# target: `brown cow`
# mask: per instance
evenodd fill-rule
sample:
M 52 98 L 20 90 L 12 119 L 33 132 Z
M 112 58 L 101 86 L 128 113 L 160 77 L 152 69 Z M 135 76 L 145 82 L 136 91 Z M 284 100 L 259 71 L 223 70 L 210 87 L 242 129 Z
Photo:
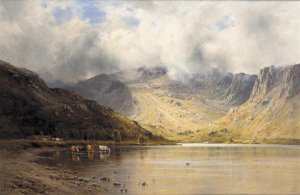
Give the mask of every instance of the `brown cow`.
M 78 147 L 76 146 L 71 146 L 71 152 L 74 153 L 78 153 L 79 151 Z
M 93 149 L 93 145 L 87 145 L 86 147 L 86 151 L 89 152 L 93 152 L 94 150 Z

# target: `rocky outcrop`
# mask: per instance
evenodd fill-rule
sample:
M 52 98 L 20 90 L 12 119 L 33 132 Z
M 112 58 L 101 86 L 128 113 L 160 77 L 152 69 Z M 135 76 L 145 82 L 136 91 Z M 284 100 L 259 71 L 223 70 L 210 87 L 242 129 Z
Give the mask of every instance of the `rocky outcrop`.
M 194 89 L 198 89 L 198 91 L 208 91 L 214 98 L 218 97 L 222 97 L 227 104 L 234 105 L 240 105 L 247 101 L 249 98 L 257 76 L 255 75 L 249 75 L 244 73 L 234 74 L 226 72 L 221 72 L 217 69 L 214 68 L 207 72 L 195 75 L 192 81 L 192 86 Z
M 130 115 L 130 114 L 134 108 L 134 100 L 129 89 L 126 84 L 119 80 L 113 75 L 102 74 L 84 81 L 81 81 L 69 88 L 77 92 L 84 97 L 97 101 L 101 105 L 112 108 L 115 111 L 121 114 L 126 115 Z
M 256 75 L 248 75 L 244 73 L 240 73 L 234 75 L 231 83 L 229 87 L 225 93 L 225 99 L 227 103 L 234 105 L 238 105 L 242 104 L 248 100 L 250 96 L 254 84 L 257 77 Z
M 299 94 L 300 90 L 300 64 L 296 64 L 298 65 L 294 65 L 288 68 L 287 73 L 286 75 L 283 89 L 286 89 L 287 93 L 287 98 L 291 98 Z
M 263 96 L 267 94 L 272 88 L 273 84 L 275 84 L 281 74 L 282 68 L 277 68 L 273 66 L 269 66 L 271 67 L 266 67 L 260 70 L 260 72 L 256 80 L 251 94 L 251 98 L 253 98 L 256 96 Z
M 217 69 L 216 68 L 212 68 L 207 72 L 194 74 L 190 82 L 191 82 L 191 86 L 190 87 L 195 90 L 201 91 L 203 90 L 210 91 L 212 95 L 222 96 L 226 91 L 230 85 L 232 81 L 233 77 L 232 73 L 225 72 L 221 72 Z
M 238 107 L 238 110 L 230 109 L 228 113 L 221 122 L 221 124 L 238 132 L 245 139 L 255 140 L 257 138 L 261 140 L 265 138 L 270 139 L 278 139 L 278 137 L 292 139 L 294 138 L 299 139 L 300 135 L 299 129 L 300 123 L 299 124 L 300 108 L 299 104 L 300 94 L 300 64 L 290 66 L 278 67 L 271 66 L 264 68 L 261 70 L 255 82 L 250 99 L 241 106 Z M 241 94 L 245 92 L 240 92 Z M 241 131 L 241 126 L 243 130 Z
M 227 113 L 229 115 L 235 114 L 238 110 L 238 107 L 231 107 Z
M 255 82 L 252 93 L 251 94 L 251 98 L 257 98 L 255 97 L 263 98 L 273 91 L 275 94 L 272 94 L 273 98 L 275 97 L 275 96 L 280 98 L 282 97 L 291 98 L 295 96 L 299 93 L 300 89 L 300 64 L 296 64 L 298 65 L 294 65 L 285 67 L 276 67 L 272 66 L 264 68 L 261 70 L 259 75 Z M 276 95 L 278 92 L 280 94 Z
M 110 109 L 99 105 L 94 101 L 86 99 L 73 92 L 66 90 L 57 88 L 53 89 L 48 87 L 42 79 L 34 73 L 25 69 L 16 68 L 6 62 L 0 61 L 0 138 L 23 137 L 34 135 L 49 135 L 59 137 L 77 139 L 111 139 L 112 131 L 117 128 L 121 133 L 123 139 L 136 139 L 141 133 L 156 139 L 150 132 L 144 129 L 137 123 L 117 114 Z
M 193 87 L 202 90 L 208 90 L 214 96 L 222 97 L 227 104 L 235 105 L 239 105 L 245 102 L 249 99 L 253 86 L 257 77 L 256 75 L 248 75 L 244 73 L 234 74 L 226 72 L 221 72 L 217 69 L 213 68 L 208 72 L 200 74 L 195 75 L 193 79 L 192 78 L 192 83 Z
M 149 68 L 142 66 L 144 67 L 141 67 L 137 69 L 137 73 L 138 73 L 140 78 L 143 79 L 153 79 L 167 74 L 168 72 L 167 68 L 159 66 L 151 67 L 153 68 Z
M 220 78 L 218 79 L 217 84 L 216 92 L 223 95 L 227 90 L 230 86 L 234 77 L 235 76 L 231 73 L 228 73 L 220 75 Z

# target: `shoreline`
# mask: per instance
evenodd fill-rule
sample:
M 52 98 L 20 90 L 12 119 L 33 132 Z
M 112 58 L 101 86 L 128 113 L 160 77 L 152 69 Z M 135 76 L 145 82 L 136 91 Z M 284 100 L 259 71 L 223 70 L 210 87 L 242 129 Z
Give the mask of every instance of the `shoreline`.
M 90 144 L 105 145 L 111 147 L 117 146 L 112 140 L 96 140 L 98 141 L 90 140 L 73 140 L 51 141 L 34 140 L 26 139 L 0 139 L 0 150 L 9 151 L 17 151 L 24 150 L 32 148 L 42 148 L 46 147 L 51 148 L 55 147 L 58 148 L 63 148 L 65 149 L 70 147 L 73 145 L 85 145 Z M 189 142 L 183 140 L 179 140 L 175 141 L 175 140 L 169 141 L 171 140 L 159 141 L 150 141 L 145 144 L 141 145 L 135 140 L 128 140 L 121 142 L 118 146 L 149 146 L 162 145 L 160 146 L 167 145 L 176 145 L 184 143 L 187 144 L 229 144 L 227 145 L 234 144 L 259 144 L 282 145 L 300 145 L 300 139 L 263 139 L 259 140 L 255 143 L 251 142 L 253 141 L 236 139 L 234 142 L 230 143 L 227 141 L 223 141 L 217 142 L 210 140 L 189 141 Z
M 91 194 L 98 194 L 107 191 L 108 189 L 103 188 L 95 182 L 94 183 L 92 178 L 86 178 L 78 177 L 75 172 L 58 167 L 53 167 L 38 163 L 35 162 L 41 158 L 42 158 L 39 154 L 44 152 L 48 152 L 61 150 L 65 150 L 67 148 L 57 147 L 44 147 L 40 148 L 31 148 L 15 151 L 8 151 L 2 150 L 0 156 L 1 171 L 0 174 L 0 194 L 82 194 L 86 193 Z
M 114 145 L 112 141 L 77 141 L 79 140 L 55 141 L 25 140 L 0 140 L 0 194 L 96 194 L 108 192 L 110 190 L 102 187 L 95 181 L 101 178 L 85 178 L 77 176 L 76 171 L 67 170 L 60 167 L 53 167 L 36 162 L 43 157 L 39 155 L 44 152 L 68 150 L 71 145 L 82 144 L 99 144 L 111 146 Z M 121 146 L 132 145 L 139 145 L 135 142 L 126 141 L 121 144 Z M 150 142 L 152 143 L 147 145 L 167 145 L 167 142 Z
M 43 157 L 39 154 L 45 152 L 68 150 L 67 149 L 73 144 L 101 144 L 110 146 L 115 145 L 111 142 L 107 141 L 82 141 L 68 140 L 63 142 L 28 140 L 0 140 L 0 194 L 82 194 L 86 193 L 90 194 L 109 193 L 109 189 L 101 187 L 96 181 L 101 178 L 84 178 L 77 176 L 76 171 L 67 170 L 60 167 L 54 167 L 36 162 Z M 172 145 L 183 144 L 173 142 L 170 144 L 163 143 L 149 144 L 145 146 L 166 145 Z M 132 146 L 136 145 L 141 146 L 141 145 L 131 142 L 124 142 L 119 146 Z M 300 144 L 284 144 L 276 142 L 275 145 L 298 145 Z M 248 143 L 232 143 L 235 144 L 250 144 Z M 260 144 L 275 144 L 273 143 L 257 143 Z M 224 143 L 214 143 L 217 144 L 226 144 Z M 196 143 L 187 143 L 191 145 Z

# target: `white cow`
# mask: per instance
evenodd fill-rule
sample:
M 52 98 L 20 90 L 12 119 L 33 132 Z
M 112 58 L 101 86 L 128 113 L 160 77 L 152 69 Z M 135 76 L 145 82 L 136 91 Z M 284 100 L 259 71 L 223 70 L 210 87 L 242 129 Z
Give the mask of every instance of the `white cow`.
M 110 153 L 110 148 L 108 148 L 108 147 L 103 145 L 99 145 L 99 151 L 101 152 Z

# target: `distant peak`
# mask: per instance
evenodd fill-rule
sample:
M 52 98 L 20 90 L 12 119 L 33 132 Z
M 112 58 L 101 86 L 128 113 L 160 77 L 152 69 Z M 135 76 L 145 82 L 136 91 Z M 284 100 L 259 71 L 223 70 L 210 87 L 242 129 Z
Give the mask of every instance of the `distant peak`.
M 142 66 L 137 69 L 137 73 L 143 78 L 154 78 L 165 75 L 168 73 L 168 69 L 165 67 L 160 66 L 148 67 Z

